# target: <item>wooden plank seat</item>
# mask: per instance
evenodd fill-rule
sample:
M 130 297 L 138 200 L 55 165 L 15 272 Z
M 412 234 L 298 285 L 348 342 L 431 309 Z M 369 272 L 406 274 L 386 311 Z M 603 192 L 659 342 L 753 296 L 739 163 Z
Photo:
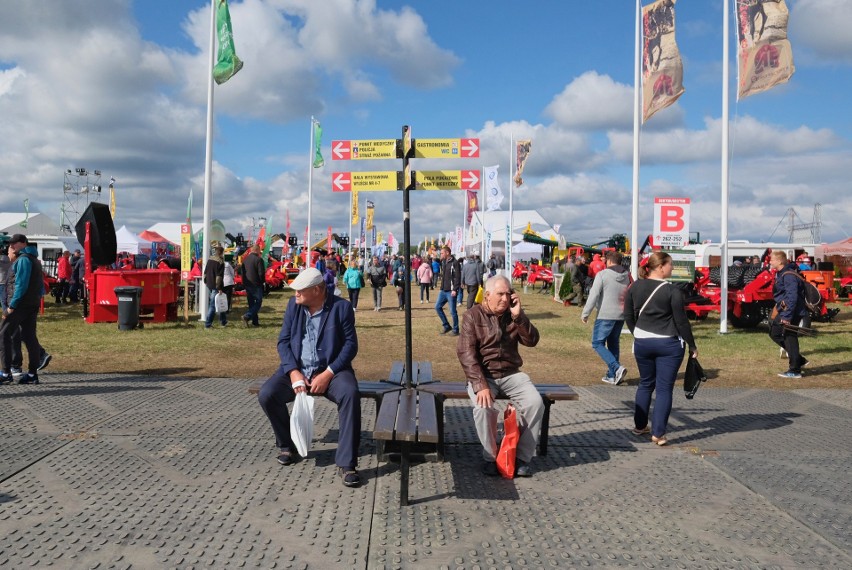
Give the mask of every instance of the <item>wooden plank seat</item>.
M 432 375 L 432 365 L 431 361 L 412 361 L 412 386 L 417 386 L 434 382 Z M 393 361 L 387 382 L 401 386 L 405 384 L 405 365 L 404 361 Z
M 374 400 L 378 408 L 383 395 L 387 393 L 401 390 L 402 386 L 387 383 L 382 381 L 358 381 L 359 394 L 361 398 L 368 398 Z M 254 395 L 258 394 L 265 380 L 261 379 L 251 383 L 248 388 L 248 392 Z
M 467 383 L 452 383 L 437 382 L 421 386 L 420 390 L 434 394 L 436 398 L 439 440 L 437 447 L 438 459 L 443 461 L 444 451 L 444 422 L 443 403 L 445 399 L 469 399 L 467 388 Z M 539 455 L 546 456 L 547 452 L 550 415 L 550 407 L 555 401 L 566 400 L 578 400 L 579 396 L 570 386 L 562 384 L 534 384 L 539 392 L 545 406 L 542 422 L 538 448 Z M 501 394 L 497 399 L 509 399 Z
M 426 443 L 439 444 L 440 436 L 436 399 L 434 394 L 411 388 L 401 390 L 385 393 L 382 398 L 373 434 L 378 446 L 382 442 L 395 442 L 399 445 L 401 478 L 400 489 L 400 506 L 408 506 L 409 470 L 411 449 L 415 443 Z

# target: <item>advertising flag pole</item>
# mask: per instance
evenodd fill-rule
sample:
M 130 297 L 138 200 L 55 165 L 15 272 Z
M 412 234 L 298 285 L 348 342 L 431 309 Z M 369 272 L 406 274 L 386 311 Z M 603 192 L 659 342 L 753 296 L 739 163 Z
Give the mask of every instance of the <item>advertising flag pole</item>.
M 634 280 L 638 279 L 638 265 L 639 261 L 638 244 L 639 240 L 638 234 L 639 186 L 640 151 L 640 141 L 641 93 L 642 89 L 641 66 L 642 51 L 641 44 L 642 29 L 641 22 L 641 0 L 636 0 L 635 36 L 634 88 L 633 156 L 633 176 L 632 219 L 630 249 L 630 272 Z
M 307 235 L 308 239 L 306 245 L 307 249 L 306 258 L 306 267 L 312 267 L 311 239 L 312 203 L 312 178 L 314 154 L 315 149 L 313 140 L 315 119 L 311 115 L 310 132 L 309 170 L 308 189 Z
M 728 286 L 728 223 L 729 173 L 729 37 L 730 31 L 728 1 L 723 0 L 723 53 L 722 60 L 723 64 L 722 97 L 722 136 L 721 149 L 722 157 L 721 180 L 721 233 L 720 237 L 721 249 L 721 279 L 720 334 L 727 334 Z
M 203 220 L 203 229 L 204 243 L 202 243 L 202 267 L 206 267 L 209 256 L 209 228 L 212 204 L 212 159 L 214 80 L 213 73 L 216 54 L 216 9 L 215 0 L 211 0 L 211 15 L 210 28 L 208 82 L 207 112 L 206 131 L 205 158 L 204 193 Z M 201 319 L 204 319 L 208 309 L 209 294 L 203 280 L 201 280 L 198 295 Z

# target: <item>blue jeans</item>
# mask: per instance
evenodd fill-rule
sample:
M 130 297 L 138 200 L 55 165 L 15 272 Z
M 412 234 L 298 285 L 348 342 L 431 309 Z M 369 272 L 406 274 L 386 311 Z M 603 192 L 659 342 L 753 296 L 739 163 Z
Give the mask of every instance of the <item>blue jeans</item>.
M 619 343 L 620 335 L 624 322 L 623 320 L 596 319 L 593 326 L 592 347 L 598 354 L 607 366 L 607 377 L 614 378 L 620 365 L 619 359 L 620 353 Z
M 219 292 L 215 289 L 209 291 L 208 308 L 205 323 L 205 327 L 211 327 L 215 313 L 216 315 L 215 306 L 215 298 L 218 293 Z M 219 320 L 221 325 L 224 326 L 227 324 L 227 314 L 223 312 L 224 313 L 219 313 Z
M 5 314 L 5 311 L 8 307 L 6 290 L 7 292 L 7 285 L 3 282 L 0 286 L 0 307 L 2 307 L 2 310 Z
M 263 286 L 246 283 L 244 284 L 248 305 L 248 309 L 243 318 L 251 321 L 254 326 L 259 325 L 258 314 L 262 304 L 263 294 Z
M 656 399 L 651 420 L 652 435 L 659 437 L 665 435 L 672 406 L 672 399 L 675 380 L 686 350 L 678 338 L 637 338 L 634 342 L 634 354 L 640 375 L 640 384 L 636 392 L 634 416 L 635 427 L 641 429 L 647 426 L 652 393 L 656 390 Z
M 459 324 L 457 308 L 457 302 L 456 298 L 452 296 L 450 291 L 446 291 L 440 290 L 437 301 L 435 305 L 435 309 L 442 323 L 444 330 L 447 331 L 451 330 L 457 333 L 459 332 Z M 450 325 L 443 309 L 443 305 L 449 303 L 453 323 L 452 328 Z

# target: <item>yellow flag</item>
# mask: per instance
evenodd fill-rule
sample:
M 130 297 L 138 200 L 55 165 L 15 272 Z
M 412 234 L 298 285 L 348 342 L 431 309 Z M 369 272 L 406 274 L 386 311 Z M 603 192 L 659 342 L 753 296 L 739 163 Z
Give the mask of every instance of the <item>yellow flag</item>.
M 114 219 L 115 217 L 116 207 L 114 187 L 110 184 L 110 213 L 112 218 Z
M 360 219 L 358 207 L 358 189 L 352 189 L 352 201 L 351 224 L 355 225 L 359 224 L 359 219 Z
M 373 226 L 373 221 L 374 207 L 373 202 L 367 201 L 366 225 L 366 230 L 372 230 Z

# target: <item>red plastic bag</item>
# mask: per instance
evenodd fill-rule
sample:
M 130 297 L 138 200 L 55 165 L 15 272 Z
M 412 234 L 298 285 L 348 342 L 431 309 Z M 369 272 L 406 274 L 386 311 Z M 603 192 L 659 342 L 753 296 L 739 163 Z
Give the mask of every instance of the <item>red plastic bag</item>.
M 519 436 L 519 430 L 517 420 L 517 413 L 513 405 L 509 404 L 504 413 L 504 435 L 498 452 L 496 461 L 498 471 L 504 478 L 513 479 L 515 474 L 516 453 Z

